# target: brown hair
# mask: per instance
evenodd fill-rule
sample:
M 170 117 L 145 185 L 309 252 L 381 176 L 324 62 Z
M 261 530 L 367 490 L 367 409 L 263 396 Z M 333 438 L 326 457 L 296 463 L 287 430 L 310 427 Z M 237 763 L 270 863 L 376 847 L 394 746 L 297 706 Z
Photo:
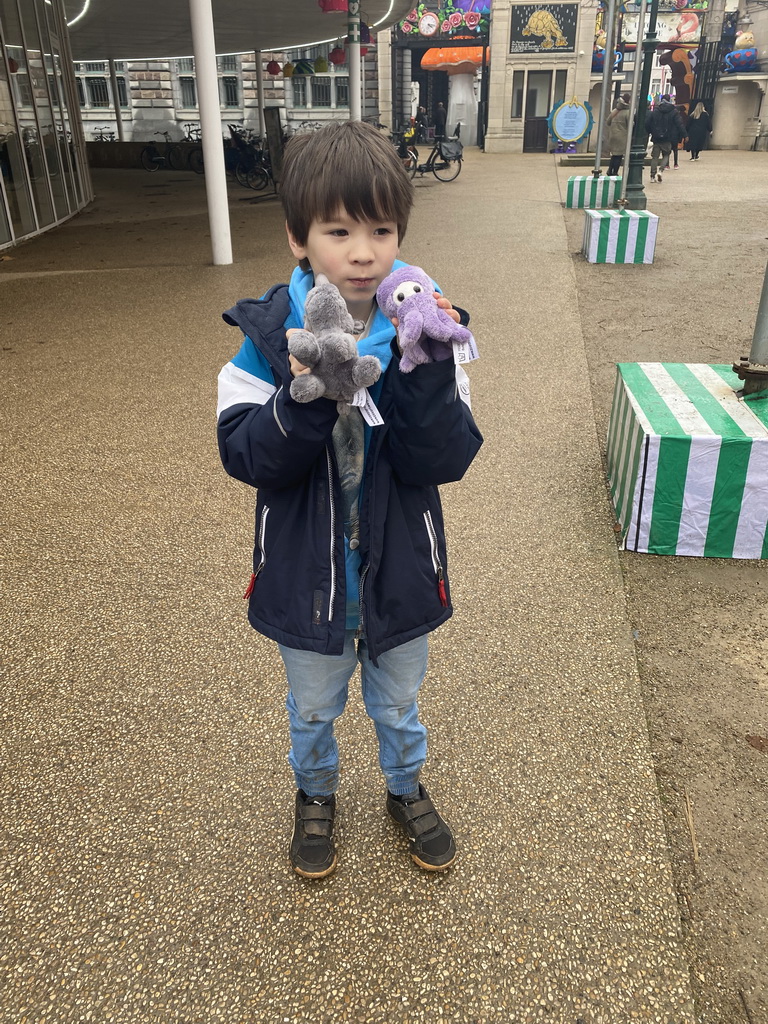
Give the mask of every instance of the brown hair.
M 399 244 L 404 238 L 413 201 L 413 187 L 394 146 L 371 125 L 357 121 L 330 122 L 317 131 L 294 136 L 286 146 L 280 192 L 288 229 L 299 244 L 305 246 L 311 224 L 315 221 L 329 221 L 342 206 L 354 220 L 393 221 L 397 224 Z

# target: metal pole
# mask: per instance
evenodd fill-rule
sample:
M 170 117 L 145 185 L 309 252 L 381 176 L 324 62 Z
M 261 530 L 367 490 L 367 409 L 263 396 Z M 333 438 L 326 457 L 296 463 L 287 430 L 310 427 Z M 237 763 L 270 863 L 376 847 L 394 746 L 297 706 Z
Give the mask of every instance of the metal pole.
M 209 221 L 214 265 L 228 265 L 233 262 L 224 155 L 222 142 L 220 105 L 214 31 L 211 0 L 190 0 L 190 12 L 201 127 Z
M 761 296 L 757 314 L 751 350 L 749 357 L 741 357 L 740 363 L 733 363 L 733 370 L 744 382 L 743 392 L 745 396 L 764 391 L 768 392 L 768 266 L 766 266 Z
M 596 177 L 600 175 L 605 124 L 610 108 L 611 83 L 613 75 L 614 49 L 614 41 L 613 36 L 615 24 L 616 0 L 608 0 L 606 19 L 606 42 L 602 83 L 600 111 L 594 168 L 593 175 Z
M 109 58 L 109 66 L 112 94 L 119 142 L 125 142 L 124 130 L 120 105 L 120 100 L 116 72 L 116 67 L 114 59 Z
M 645 17 L 647 9 L 647 0 L 641 0 L 638 22 L 638 34 L 635 47 L 635 59 L 631 90 L 630 108 L 629 113 L 627 139 L 623 161 L 622 182 L 620 201 L 622 205 L 625 199 L 628 185 L 628 171 L 630 160 L 630 154 L 633 142 L 633 129 L 634 121 L 637 115 L 640 80 L 640 38 L 641 28 L 645 23 Z
M 348 7 L 349 18 L 348 23 L 349 92 L 350 114 L 350 120 L 361 120 L 362 114 L 361 77 L 360 32 L 360 5 L 359 0 L 349 0 Z
M 266 134 L 266 126 L 264 110 L 265 106 L 264 99 L 263 64 L 262 51 L 259 49 L 255 49 L 255 63 L 257 94 L 257 98 L 259 121 L 259 137 L 263 138 Z
M 656 45 L 656 30 L 659 0 L 651 0 L 648 32 L 643 40 L 642 47 L 643 53 L 639 100 L 635 120 L 626 193 L 625 206 L 630 209 L 646 209 L 647 201 L 642 182 L 642 176 L 648 138 L 648 132 L 645 125 L 648 94 Z M 636 49 L 636 68 L 638 49 L 643 26 L 638 22 L 638 39 Z
M 758 309 L 750 356 L 750 361 L 755 364 L 763 365 L 768 367 L 768 264 L 765 273 L 760 301 Z

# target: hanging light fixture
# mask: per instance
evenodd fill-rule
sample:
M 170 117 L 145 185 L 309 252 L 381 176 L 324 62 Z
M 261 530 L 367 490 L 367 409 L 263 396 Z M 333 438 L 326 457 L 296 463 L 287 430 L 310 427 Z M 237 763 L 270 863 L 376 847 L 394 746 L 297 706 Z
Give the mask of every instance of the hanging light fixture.
M 324 13 L 348 13 L 348 5 L 347 0 L 318 0 L 318 5 Z
M 282 72 L 285 78 L 291 78 L 294 74 L 294 66 L 289 60 L 283 67 Z
M 328 62 L 327 58 L 321 55 L 317 57 L 313 64 L 314 72 L 317 73 L 325 73 L 329 70 L 328 66 Z
M 333 64 L 337 66 L 346 63 L 346 54 L 343 48 L 337 45 L 328 55 L 328 60 Z
M 295 76 L 307 77 L 313 75 L 315 70 L 312 63 L 306 59 L 300 59 L 296 64 L 292 74 Z
M 266 64 L 266 70 L 269 74 L 275 76 L 281 73 L 281 67 L 277 61 L 273 59 Z

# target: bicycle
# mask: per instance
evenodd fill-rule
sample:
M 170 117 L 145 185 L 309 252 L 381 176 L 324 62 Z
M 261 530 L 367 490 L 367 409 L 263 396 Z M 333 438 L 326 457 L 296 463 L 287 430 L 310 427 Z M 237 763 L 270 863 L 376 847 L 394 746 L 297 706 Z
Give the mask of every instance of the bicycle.
M 413 144 L 414 133 L 411 129 L 400 133 L 395 132 L 390 137 L 397 150 L 399 156 L 406 172 L 410 178 L 413 178 L 418 167 L 418 151 Z
M 199 143 L 201 140 L 201 129 L 198 123 L 192 122 L 187 122 L 183 124 L 184 132 L 184 141 Z
M 460 140 L 461 122 L 458 122 L 453 136 L 441 139 L 436 139 L 425 163 L 418 163 L 418 152 L 414 146 L 408 146 L 410 174 L 413 178 L 418 171 L 421 175 L 430 172 L 440 181 L 447 182 L 455 180 L 461 172 L 463 147 Z
M 150 142 L 141 152 L 140 161 L 145 170 L 149 172 L 157 171 L 161 167 L 168 165 L 175 170 L 184 170 L 185 162 L 184 153 L 179 145 L 171 142 L 169 132 L 157 132 L 153 134 L 165 136 L 165 152 L 161 153 L 154 142 Z
M 93 129 L 94 141 L 115 141 L 115 132 L 109 130 L 105 127 L 97 127 Z
M 232 144 L 237 148 L 237 159 L 234 164 L 233 172 L 239 184 L 244 187 L 249 187 L 258 191 L 262 190 L 273 180 L 268 154 L 261 140 L 256 137 L 253 131 L 230 124 L 229 128 Z

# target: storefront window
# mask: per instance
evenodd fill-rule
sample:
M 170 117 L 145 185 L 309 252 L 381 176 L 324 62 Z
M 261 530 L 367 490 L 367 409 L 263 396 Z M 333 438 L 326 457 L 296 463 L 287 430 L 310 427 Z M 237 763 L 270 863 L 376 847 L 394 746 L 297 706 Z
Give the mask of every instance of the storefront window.
M 5 62 L 0 58 L 0 171 L 2 178 L 0 190 L 0 207 L 4 207 L 0 215 L 0 245 L 11 240 L 11 227 L 16 238 L 34 232 L 36 226 L 30 198 L 22 145 L 17 126 Z

